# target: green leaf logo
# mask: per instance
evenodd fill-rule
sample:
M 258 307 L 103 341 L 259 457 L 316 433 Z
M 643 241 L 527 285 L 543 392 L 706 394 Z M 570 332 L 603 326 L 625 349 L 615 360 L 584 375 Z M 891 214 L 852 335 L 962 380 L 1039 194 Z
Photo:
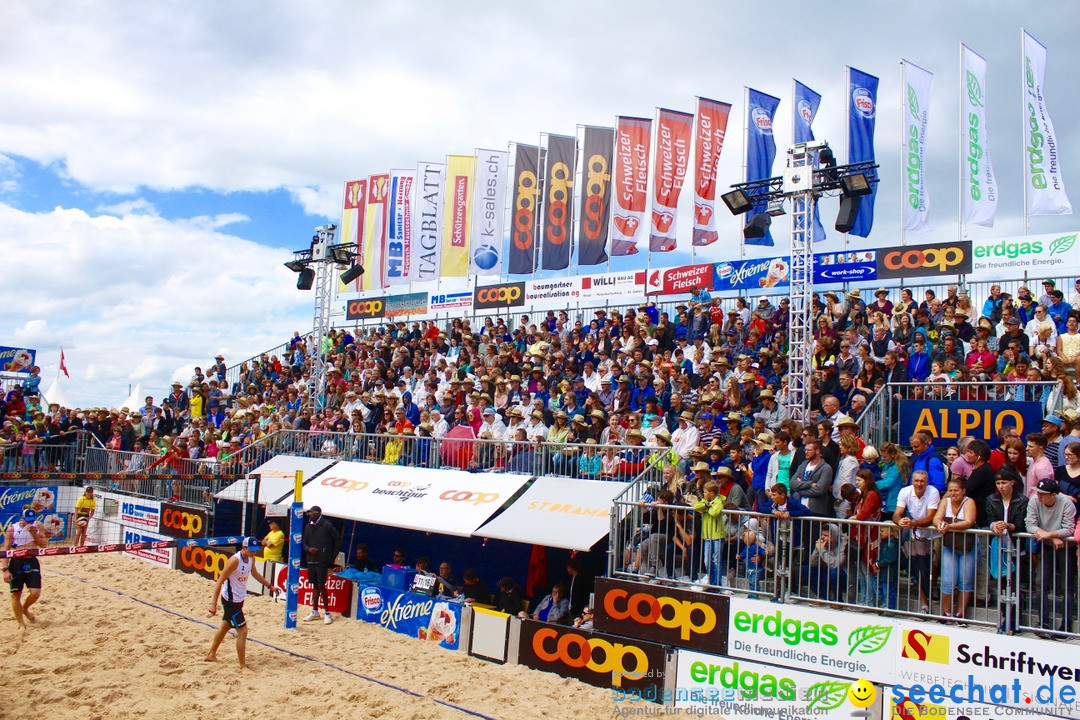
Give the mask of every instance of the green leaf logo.
M 1051 255 L 1058 254 L 1063 254 L 1069 251 L 1075 244 L 1079 234 L 1070 234 L 1061 236 L 1053 240 L 1048 248 Z
M 848 636 L 849 650 L 849 656 L 857 652 L 861 654 L 872 654 L 884 648 L 891 635 L 892 627 L 880 625 L 867 625 L 856 629 Z
M 919 121 L 920 118 L 920 107 L 917 94 L 914 88 L 908 83 L 907 88 L 908 106 L 912 117 Z
M 812 685 L 806 690 L 807 709 L 833 710 L 843 705 L 847 697 L 848 690 L 853 683 L 841 681 L 827 681 Z
M 980 84 L 976 76 L 970 71 L 966 71 L 966 81 L 969 100 L 973 106 L 983 107 L 984 103 L 983 92 Z

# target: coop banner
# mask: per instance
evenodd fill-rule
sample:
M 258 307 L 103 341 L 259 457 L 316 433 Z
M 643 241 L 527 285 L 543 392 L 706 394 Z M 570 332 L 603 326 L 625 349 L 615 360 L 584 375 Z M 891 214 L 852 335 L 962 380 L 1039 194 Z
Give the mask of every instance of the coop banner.
M 542 267 L 546 270 L 563 270 L 569 267 L 572 245 L 574 183 L 576 174 L 576 137 L 549 135 L 546 158 L 543 211 L 543 222 Z
M 539 147 L 530 145 L 516 144 L 510 241 L 508 253 L 508 270 L 510 274 L 532 274 L 536 268 L 538 245 L 536 237 L 538 220 L 537 215 L 539 200 L 539 184 L 538 175 Z
M 593 266 L 608 262 L 607 248 L 612 192 L 613 128 L 599 127 L 585 127 L 582 154 L 584 166 L 578 247 L 578 266 Z

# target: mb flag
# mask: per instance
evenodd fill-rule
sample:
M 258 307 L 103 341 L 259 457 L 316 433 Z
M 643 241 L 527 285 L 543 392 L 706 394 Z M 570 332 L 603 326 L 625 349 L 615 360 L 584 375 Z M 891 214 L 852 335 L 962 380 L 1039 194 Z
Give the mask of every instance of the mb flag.
M 366 208 L 367 190 L 367 178 L 358 180 L 350 181 L 345 184 L 345 192 L 340 235 L 340 242 L 351 244 L 357 253 L 357 263 L 364 267 L 372 267 L 365 262 L 363 255 L 364 217 Z M 339 282 L 338 291 L 354 293 L 363 290 L 363 277 L 362 275 L 347 286 Z
M 391 174 L 389 200 L 390 205 L 387 220 L 386 265 L 386 286 L 409 285 L 411 274 L 413 229 L 412 220 L 413 185 L 415 181 L 415 171 L 392 170 Z
M 821 95 L 795 79 L 793 98 L 793 137 L 795 143 L 808 143 L 815 140 L 812 124 L 817 114 L 821 99 Z M 825 231 L 820 220 L 819 205 L 815 202 L 813 216 L 813 241 L 821 241 L 825 239 Z
M 929 231 L 929 199 L 926 186 L 925 156 L 929 107 L 932 91 L 933 73 L 902 59 L 902 91 L 905 111 L 903 115 L 904 140 L 904 182 L 901 189 L 903 213 L 903 228 L 907 231 L 924 233 Z
M 538 220 L 537 216 L 539 195 L 538 169 L 539 147 L 530 145 L 515 144 L 515 168 L 514 172 L 511 238 L 508 255 L 508 273 L 513 274 L 532 274 L 536 270 L 537 248 L 536 236 Z
M 848 137 L 848 163 L 875 162 L 874 139 L 878 78 L 853 68 L 848 67 L 849 108 Z M 873 183 L 869 196 L 862 197 L 854 226 L 850 234 L 866 238 L 872 230 L 877 184 Z
M 1025 177 L 1028 215 L 1063 215 L 1073 213 L 1065 190 L 1055 130 L 1046 105 L 1043 87 L 1047 52 L 1046 47 L 1024 30 L 1023 35 L 1024 80 L 1023 95 L 1023 110 L 1026 121 L 1025 133 L 1026 149 Z
M 687 171 L 693 119 L 693 114 L 664 109 L 660 109 L 656 145 L 650 243 L 650 252 L 668 252 L 674 250 L 677 244 L 676 219 L 678 201 Z
M 618 117 L 616 128 L 615 165 L 615 207 L 612 228 L 612 244 L 611 255 L 624 256 L 637 253 L 637 243 L 642 234 L 646 210 L 648 177 L 649 173 L 648 164 L 651 139 L 651 119 L 626 117 Z
M 747 89 L 747 135 L 746 139 L 747 163 L 746 181 L 751 182 L 771 177 L 776 151 L 775 139 L 773 135 L 773 121 L 780 99 L 752 89 Z M 744 240 L 747 244 L 773 246 L 774 242 L 770 231 L 766 230 L 763 237 Z M 766 212 L 766 204 L 760 203 L 755 205 L 746 218 L 747 223 L 754 215 Z
M 508 153 L 504 151 L 477 150 L 476 185 L 472 208 L 472 239 L 470 253 L 470 275 L 497 275 L 501 273 L 505 190 Z
M 580 226 L 578 242 L 578 266 L 596 266 L 608 261 L 607 247 L 611 202 L 611 173 L 613 149 L 613 128 L 587 126 L 584 130 L 582 154 L 584 163 Z
M 715 215 L 717 165 L 722 149 L 731 108 L 730 104 L 699 97 L 695 129 L 695 147 L 694 226 L 692 244 L 696 246 L 706 246 L 718 240 Z
M 562 270 L 569 267 L 572 248 L 573 223 L 572 212 L 576 166 L 576 137 L 549 135 L 546 158 L 543 212 L 542 268 L 546 270 Z
M 967 129 L 966 145 L 962 151 L 961 164 L 963 175 L 963 183 L 964 222 L 993 228 L 998 200 L 998 189 L 989 152 L 989 142 L 985 102 L 987 62 L 982 56 L 961 44 L 962 62 L 962 126 Z

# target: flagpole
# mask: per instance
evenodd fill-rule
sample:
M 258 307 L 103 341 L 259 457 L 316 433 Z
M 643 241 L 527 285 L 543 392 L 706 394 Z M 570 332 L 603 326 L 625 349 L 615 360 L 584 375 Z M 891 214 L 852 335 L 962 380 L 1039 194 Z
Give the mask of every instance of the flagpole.
M 651 219 L 656 199 L 652 197 L 657 179 L 650 170 L 650 164 L 658 150 L 660 126 L 659 111 L 659 106 L 654 106 L 654 120 L 651 131 L 652 139 L 652 151 L 646 159 L 646 170 L 648 180 L 646 190 L 646 211 L 643 220 L 648 228 L 645 237 L 648 242 L 648 258 L 647 267 L 651 270 L 651 258 L 652 254 L 651 245 L 651 234 L 653 225 Z
M 543 279 L 543 257 L 544 233 L 546 229 L 544 214 L 540 208 L 547 206 L 542 201 L 542 195 L 546 190 L 546 154 L 544 150 L 545 138 L 548 134 L 540 132 L 537 153 L 537 178 L 536 193 L 534 201 L 534 214 L 536 215 L 534 223 L 536 237 L 534 243 L 537 260 L 535 269 L 539 271 L 538 278 Z
M 570 199 L 570 208 L 577 207 L 579 213 L 573 216 L 575 220 L 569 224 L 569 238 L 571 242 L 570 255 L 568 260 L 567 277 L 573 277 L 573 264 L 576 257 L 577 261 L 577 270 L 580 274 L 580 254 L 578 244 L 580 240 L 578 233 L 582 212 L 582 204 L 584 200 L 584 193 L 585 173 L 583 152 L 584 142 L 582 125 L 577 125 L 574 136 L 575 140 L 574 158 L 575 162 L 574 185 L 573 195 Z
M 900 159 L 899 166 L 901 179 L 899 185 L 900 200 L 899 204 L 900 236 L 900 246 L 906 246 L 906 232 L 904 219 L 905 211 L 905 188 L 907 180 L 905 154 L 906 150 L 905 135 L 905 112 L 910 112 L 910 106 L 905 87 L 905 59 L 900 60 L 900 82 L 901 104 L 899 141 L 900 139 Z
M 743 138 L 742 165 L 742 175 L 744 183 L 748 180 L 747 176 L 748 168 L 747 160 L 748 146 L 749 110 L 748 86 L 744 86 L 744 120 L 742 138 Z M 743 240 L 739 241 L 740 261 L 745 257 L 745 235 Z M 745 220 L 741 216 L 737 216 L 736 221 L 745 227 Z M 741 234 L 742 228 L 739 228 Z
M 965 89 L 964 60 L 964 43 L 960 42 L 959 77 L 961 92 L 961 98 L 958 127 L 958 160 L 959 164 L 958 183 L 958 241 L 962 241 L 966 233 L 964 206 L 964 182 L 965 168 L 963 147 L 964 143 L 964 123 L 963 100 Z
M 847 163 L 851 162 L 850 154 L 851 110 L 852 96 L 850 74 L 851 66 L 845 66 L 845 78 L 842 83 L 847 99 L 847 130 L 844 134 L 845 143 L 844 154 Z M 843 235 L 843 242 L 844 252 L 847 253 L 849 234 L 845 232 Z M 844 283 L 845 292 L 848 284 Z
M 1026 84 L 1024 39 L 1027 31 L 1021 27 L 1021 55 L 1020 70 L 1021 80 L 1020 84 L 1021 90 L 1021 101 L 1020 105 L 1021 111 L 1021 161 L 1023 196 L 1023 233 L 1026 237 L 1029 232 L 1028 174 L 1026 170 L 1027 164 L 1026 134 L 1023 129 L 1027 122 L 1027 117 L 1024 111 L 1024 89 Z
M 613 190 L 614 182 L 609 181 L 607 194 L 609 210 L 608 214 L 607 243 L 606 251 L 607 259 L 607 272 L 611 273 L 611 262 L 614 246 L 614 237 L 613 233 L 614 221 L 614 207 L 615 199 L 613 196 Z M 614 163 L 617 150 L 618 116 L 615 116 L 615 121 L 612 130 L 612 160 L 611 175 L 614 175 Z

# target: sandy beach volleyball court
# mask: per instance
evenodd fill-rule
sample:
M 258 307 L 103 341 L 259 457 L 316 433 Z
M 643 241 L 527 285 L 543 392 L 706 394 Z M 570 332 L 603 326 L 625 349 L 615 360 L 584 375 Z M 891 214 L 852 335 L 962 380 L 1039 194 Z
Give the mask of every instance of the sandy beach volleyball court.
M 409 720 L 477 717 L 468 713 L 370 682 L 327 665 L 332 665 L 459 706 L 484 716 L 503 718 L 611 718 L 614 707 L 611 691 L 517 666 L 499 666 L 456 652 L 449 652 L 365 622 L 342 619 L 330 626 L 301 623 L 294 632 L 282 628 L 284 605 L 266 597 L 249 597 L 244 609 L 251 628 L 246 655 L 252 672 L 239 673 L 233 638 L 226 638 L 214 664 L 202 661 L 221 616 L 211 618 L 207 611 L 213 584 L 197 576 L 156 568 L 136 559 L 110 554 L 43 559 L 43 598 L 35 607 L 37 623 L 23 633 L 17 628 L 6 596 L 0 616 L 7 638 L 3 682 L 0 686 L 0 717 L 18 717 L 26 711 L 55 720 L 70 718 L 93 720 L 122 717 L 225 720 L 236 718 L 376 718 Z M 261 642 L 311 657 L 305 660 L 266 646 Z M 120 591 L 163 609 L 159 609 L 102 588 Z M 642 703 L 655 712 L 660 706 Z

